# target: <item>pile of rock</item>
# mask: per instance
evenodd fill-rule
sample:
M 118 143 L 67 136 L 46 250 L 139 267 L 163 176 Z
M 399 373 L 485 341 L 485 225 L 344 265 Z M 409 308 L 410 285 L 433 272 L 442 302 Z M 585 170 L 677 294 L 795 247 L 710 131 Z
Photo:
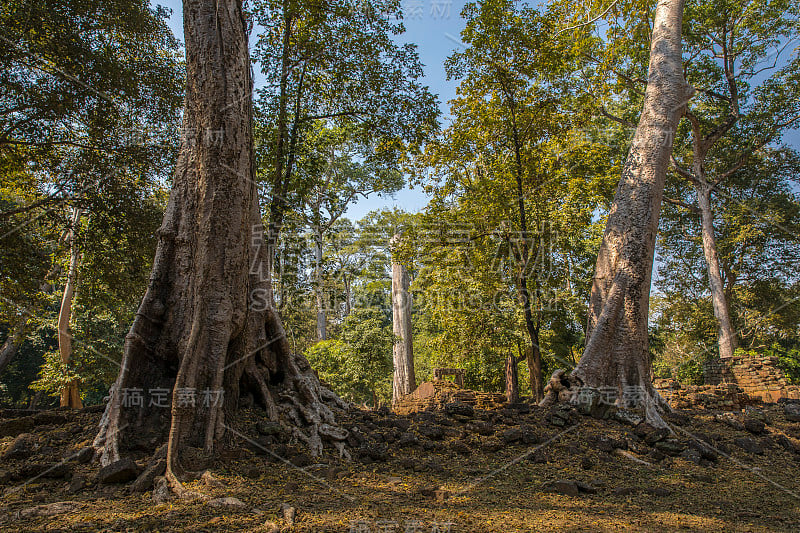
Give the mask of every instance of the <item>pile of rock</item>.
M 770 357 L 753 358 L 749 357 L 735 357 L 731 362 L 731 370 L 736 379 L 736 383 L 742 387 L 751 397 L 757 397 L 766 402 L 776 402 L 781 398 L 800 399 L 800 387 L 788 385 L 781 371 L 778 367 L 778 357 Z
M 465 404 L 478 409 L 495 409 L 505 406 L 506 400 L 504 394 L 480 392 L 459 387 L 456 383 L 441 379 L 422 383 L 416 390 L 396 404 L 393 409 L 396 414 L 403 415 L 430 410 L 443 410 L 447 404 L 456 403 Z
M 671 380 L 657 380 L 655 386 L 663 398 L 668 401 L 673 408 L 682 409 L 702 409 L 732 411 L 737 411 L 758 402 L 744 391 L 739 385 L 731 383 L 715 385 L 687 386 Z
M 793 399 L 800 399 L 800 387 L 789 385 L 786 381 L 778 365 L 778 358 L 774 356 L 755 357 L 751 356 L 737 356 L 729 359 L 708 361 L 704 365 L 704 379 L 706 384 L 713 385 L 728 383 L 734 383 L 738 385 L 752 398 L 760 399 L 765 402 L 777 402 L 780 398 Z

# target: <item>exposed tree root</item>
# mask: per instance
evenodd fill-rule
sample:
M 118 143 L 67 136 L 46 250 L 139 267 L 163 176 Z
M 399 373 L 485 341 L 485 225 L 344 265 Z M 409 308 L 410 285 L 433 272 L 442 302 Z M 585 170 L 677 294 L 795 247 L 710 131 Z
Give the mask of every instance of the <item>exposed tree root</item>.
M 635 391 L 637 407 L 644 412 L 647 423 L 657 427 L 667 427 L 660 414 L 670 408 L 654 388 L 650 380 L 652 372 L 648 346 L 648 319 L 653 260 L 664 188 L 672 151 L 673 138 L 693 90 L 686 84 L 682 60 L 682 26 L 684 0 L 657 0 L 651 34 L 647 85 L 641 113 L 606 222 L 606 226 L 598 254 L 590 297 L 585 349 L 580 361 L 567 380 L 573 403 L 584 387 L 616 391 L 616 405 L 627 407 L 631 393 Z M 548 403 L 553 403 L 562 392 L 561 375 L 553 384 Z
M 669 405 L 650 382 L 630 384 L 623 380 L 599 385 L 584 385 L 581 379 L 573 374 L 568 376 L 566 369 L 558 369 L 552 375 L 544 390 L 545 398 L 538 404 L 543 407 L 550 407 L 558 403 L 578 404 L 590 397 L 587 391 L 595 392 L 599 390 L 613 391 L 614 405 L 619 408 L 623 408 L 642 413 L 646 422 L 654 427 L 663 428 L 669 428 L 661 415 L 672 411 Z
M 292 353 L 280 320 L 272 306 L 269 265 L 254 173 L 252 137 L 252 85 L 245 18 L 240 0 L 184 0 L 185 33 L 187 44 L 187 89 L 184 112 L 184 129 L 192 134 L 214 132 L 222 136 L 221 143 L 184 135 L 178 157 L 170 198 L 161 228 L 149 285 L 126 341 L 120 369 L 95 442 L 103 466 L 118 460 L 124 453 L 135 450 L 153 450 L 166 441 L 166 480 L 174 493 L 188 496 L 180 483 L 195 474 L 182 466 L 182 452 L 197 447 L 209 456 L 233 442 L 231 425 L 240 406 L 253 400 L 265 410 L 265 416 L 285 427 L 295 440 L 305 443 L 315 457 L 321 454 L 326 443 L 345 456 L 344 444 L 348 432 L 337 427 L 335 413 L 347 405 L 322 385 L 303 355 Z M 153 402 L 154 390 L 163 401 Z
M 164 382 L 171 377 L 163 374 L 154 379 L 153 366 L 147 359 L 147 350 L 127 349 L 122 372 L 111 392 L 111 399 L 101 420 L 101 427 L 94 444 L 100 452 L 100 460 L 103 465 L 116 461 L 127 451 L 139 448 L 156 447 L 166 438 L 168 467 L 166 477 L 172 490 L 181 496 L 180 480 L 196 477 L 197 473 L 185 471 L 180 461 L 180 449 L 187 445 L 202 447 L 208 454 L 231 440 L 226 430 L 239 399 L 250 394 L 265 411 L 265 417 L 279 423 L 293 439 L 306 445 L 313 456 L 320 456 L 327 444 L 343 456 L 350 457 L 343 444 L 349 433 L 337 425 L 335 412 L 347 409 L 348 405 L 321 384 L 305 358 L 295 354 L 270 352 L 274 358 L 277 354 L 283 362 L 277 372 L 272 373 L 256 358 L 247 362 L 237 385 L 225 388 L 225 402 L 218 405 L 204 405 L 196 396 L 194 405 L 182 404 L 179 389 L 201 390 L 208 380 L 199 380 L 201 374 L 188 364 L 181 380 L 180 370 L 171 385 Z M 130 390 L 154 388 L 154 384 L 172 390 L 171 415 L 168 419 L 162 409 L 128 405 Z M 212 377 L 211 382 L 227 381 L 226 371 L 222 369 L 220 377 Z M 149 372 L 130 372 L 130 368 L 147 368 Z M 229 398 L 230 391 L 238 392 L 239 397 Z M 275 342 L 276 346 L 286 347 L 285 343 Z

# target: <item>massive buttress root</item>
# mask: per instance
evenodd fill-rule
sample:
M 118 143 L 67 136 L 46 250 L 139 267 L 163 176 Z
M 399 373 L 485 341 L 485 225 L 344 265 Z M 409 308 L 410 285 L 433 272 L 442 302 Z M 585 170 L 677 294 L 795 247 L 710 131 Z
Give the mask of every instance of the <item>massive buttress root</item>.
M 346 432 L 336 427 L 334 412 L 347 406 L 321 384 L 303 356 L 291 352 L 281 321 L 273 308 L 269 273 L 262 268 L 267 264 L 257 187 L 254 178 L 252 123 L 252 90 L 246 24 L 240 0 L 184 0 L 187 81 L 182 138 L 169 202 L 164 216 L 149 285 L 126 340 L 121 366 L 95 442 L 102 464 L 110 464 L 132 449 L 154 450 L 160 443 L 167 442 L 167 477 L 175 488 L 184 474 L 179 453 L 187 446 L 199 447 L 210 453 L 236 435 L 229 428 L 242 398 L 252 399 L 264 408 L 268 417 L 283 424 L 296 439 L 306 442 L 313 454 L 320 454 L 326 441 L 342 451 Z

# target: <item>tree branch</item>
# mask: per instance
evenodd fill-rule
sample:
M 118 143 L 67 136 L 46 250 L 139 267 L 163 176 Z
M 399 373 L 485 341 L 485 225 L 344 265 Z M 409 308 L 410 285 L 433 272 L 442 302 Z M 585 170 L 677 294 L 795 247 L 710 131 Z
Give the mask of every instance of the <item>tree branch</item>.
M 575 29 L 592 24 L 604 16 L 617 4 L 618 0 L 614 0 L 605 10 L 592 19 L 585 22 L 569 27 L 563 29 L 556 32 L 552 37 L 555 37 L 564 32 Z
M 621 124 L 627 127 L 636 128 L 637 125 L 624 119 L 611 114 L 606 110 L 604 106 L 600 106 L 600 111 L 603 116 Z
M 300 122 L 330 118 L 342 117 L 347 116 L 353 116 L 357 117 L 366 114 L 362 111 L 358 110 L 348 111 L 333 113 L 317 115 L 311 115 L 300 118 Z
M 22 213 L 51 204 L 56 204 L 73 199 L 70 197 L 57 197 L 53 195 L 34 202 L 25 206 L 0 212 L 0 221 L 14 215 Z
M 663 197 L 663 200 L 673 205 L 679 206 L 684 208 L 697 215 L 700 211 L 697 207 L 679 200 L 667 197 Z
M 678 173 L 680 175 L 693 183 L 696 183 L 700 180 L 696 177 L 688 170 L 682 167 L 677 161 L 673 155 L 671 155 L 671 163 L 673 167 Z

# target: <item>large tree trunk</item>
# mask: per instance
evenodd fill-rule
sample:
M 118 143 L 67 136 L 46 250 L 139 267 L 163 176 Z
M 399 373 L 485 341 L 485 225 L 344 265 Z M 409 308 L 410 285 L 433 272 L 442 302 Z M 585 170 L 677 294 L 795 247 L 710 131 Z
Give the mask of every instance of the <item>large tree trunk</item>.
M 393 349 L 393 359 L 394 367 L 392 403 L 395 404 L 404 397 L 412 392 L 416 386 L 414 367 L 412 326 L 411 313 L 412 305 L 411 294 L 409 290 L 410 280 L 407 270 L 404 265 L 396 261 L 392 261 L 392 294 L 393 332 L 396 338 Z M 400 236 L 396 235 L 392 240 L 393 244 L 399 243 Z
M 728 301 L 721 275 L 719 257 L 717 249 L 713 224 L 713 215 L 710 202 L 711 185 L 695 183 L 701 220 L 701 232 L 703 249 L 706 261 L 712 298 L 713 310 L 719 326 L 718 338 L 720 358 L 732 358 L 736 348 L 736 334 L 732 326 L 729 313 Z
M 572 383 L 579 386 L 616 388 L 619 403 L 634 390 L 650 424 L 664 426 L 659 410 L 669 408 L 651 384 L 652 370 L 648 347 L 648 322 L 649 298 L 654 251 L 663 190 L 675 132 L 690 93 L 683 76 L 681 57 L 683 0 L 659 0 L 656 9 L 651 42 L 648 82 L 642 112 L 612 205 L 598 256 L 590 301 L 586 348 L 578 365 L 571 374 Z
M 253 397 L 273 420 L 281 421 L 296 439 L 305 442 L 316 456 L 322 452 L 323 439 L 331 441 L 343 454 L 346 432 L 335 427 L 334 409 L 347 405 L 320 384 L 305 358 L 291 352 L 282 324 L 272 305 L 258 196 L 253 167 L 251 76 L 245 18 L 240 0 L 184 0 L 187 83 L 183 123 L 184 132 L 222 132 L 222 142 L 192 142 L 190 136 L 183 136 L 168 206 L 162 224 L 149 285 L 127 338 L 119 372 L 94 445 L 100 449 L 102 465 L 116 461 L 125 450 L 136 447 L 151 449 L 167 440 L 167 477 L 175 491 L 180 491 L 181 466 L 180 453 L 186 446 L 201 447 L 209 454 L 223 444 L 241 397 Z M 170 411 L 153 404 L 153 389 L 172 390 Z M 136 389 L 150 394 L 142 406 L 130 402 Z
M 70 327 L 74 294 L 77 281 L 79 257 L 80 255 L 75 240 L 78 225 L 80 222 L 81 210 L 74 208 L 69 232 L 70 260 L 57 323 L 59 353 L 62 364 L 66 365 L 70 362 L 72 354 L 72 335 Z M 70 380 L 62 389 L 60 395 L 60 407 L 82 408 L 82 402 L 79 394 L 77 380 Z

